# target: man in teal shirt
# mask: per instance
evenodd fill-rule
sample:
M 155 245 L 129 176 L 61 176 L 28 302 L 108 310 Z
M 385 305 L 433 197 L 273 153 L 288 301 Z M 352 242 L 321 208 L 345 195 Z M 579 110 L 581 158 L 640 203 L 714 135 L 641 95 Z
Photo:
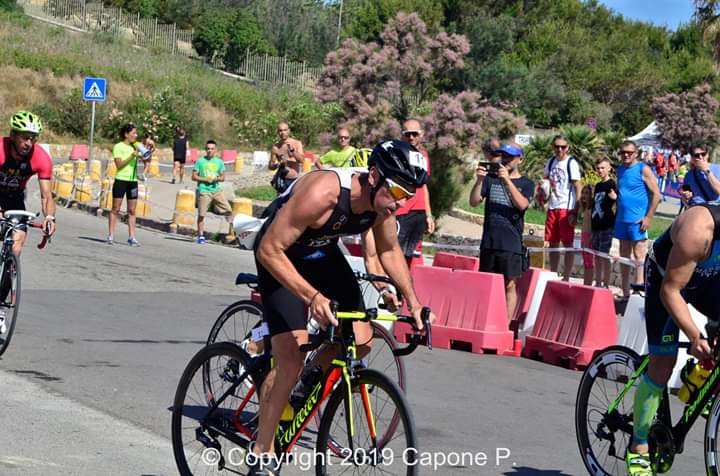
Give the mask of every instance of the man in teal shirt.
M 356 151 L 356 149 L 350 145 L 350 135 L 348 129 L 344 128 L 340 128 L 338 131 L 337 140 L 340 148 L 337 150 L 331 150 L 319 158 L 316 165 L 318 169 L 321 169 L 329 167 L 351 167 L 351 159 Z
M 211 207 L 214 213 L 225 216 L 226 220 L 230 223 L 232 215 L 232 209 L 219 184 L 225 180 L 225 167 L 224 163 L 220 158 L 216 156 L 217 146 L 214 140 L 208 140 L 205 147 L 206 154 L 198 159 L 193 170 L 192 176 L 192 180 L 198 182 L 197 195 L 198 214 L 197 223 L 198 235 L 196 243 L 203 244 L 207 241 L 204 236 L 204 219 L 206 214 Z

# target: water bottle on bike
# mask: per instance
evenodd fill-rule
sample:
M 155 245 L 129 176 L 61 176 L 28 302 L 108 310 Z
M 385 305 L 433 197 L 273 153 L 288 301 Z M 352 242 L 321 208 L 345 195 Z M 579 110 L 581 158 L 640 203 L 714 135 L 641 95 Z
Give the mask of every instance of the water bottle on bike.
M 686 403 L 690 400 L 691 396 L 702 386 L 709 376 L 714 366 L 714 362 L 709 359 L 702 362 L 695 362 L 695 360 L 690 358 L 681 372 L 681 378 L 683 385 L 678 393 L 678 398 L 682 401 Z

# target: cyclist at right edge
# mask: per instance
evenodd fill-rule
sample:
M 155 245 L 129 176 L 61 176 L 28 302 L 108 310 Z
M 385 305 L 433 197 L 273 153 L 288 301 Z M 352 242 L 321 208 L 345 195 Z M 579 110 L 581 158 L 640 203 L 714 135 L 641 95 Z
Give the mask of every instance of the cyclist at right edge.
M 720 302 L 716 294 L 720 286 L 720 204 L 702 204 L 691 208 L 679 216 L 670 227 L 654 243 L 646 260 L 646 291 L 645 304 L 646 326 L 650 358 L 648 370 L 643 376 L 635 394 L 633 423 L 634 431 L 632 442 L 625 455 L 629 476 L 652 476 L 656 474 L 649 457 L 648 434 L 677 359 L 679 328 L 687 336 L 691 344 L 689 353 L 700 361 L 712 358 L 710 346 L 706 338 L 696 326 L 691 316 L 688 304 L 692 304 L 695 308 L 710 319 L 720 319 Z
M 291 184 L 266 210 L 268 218 L 259 234 L 254 248 L 260 292 L 276 365 L 263 383 L 259 425 L 253 452 L 260 457 L 250 470 L 248 476 L 273 476 L 278 474 L 278 462 L 271 456 L 275 431 L 283 409 L 303 367 L 303 355 L 298 347 L 308 341 L 305 305 L 323 328 L 338 324 L 331 309 L 331 299 L 337 301 L 341 311 L 356 311 L 364 308 L 362 296 L 355 275 L 337 245 L 340 236 L 361 233 L 374 235 L 374 250 L 381 263 L 367 269 L 383 267 L 405 297 L 418 329 L 422 329 L 421 313 L 422 309 L 413 289 L 408 268 L 398 242 L 394 214 L 427 180 L 425 158 L 411 145 L 401 141 L 385 141 L 375 147 L 368 162 L 368 173 L 361 173 L 350 170 L 312 171 Z M 359 342 L 358 359 L 369 351 L 372 331 L 368 323 L 357 323 L 354 329 Z

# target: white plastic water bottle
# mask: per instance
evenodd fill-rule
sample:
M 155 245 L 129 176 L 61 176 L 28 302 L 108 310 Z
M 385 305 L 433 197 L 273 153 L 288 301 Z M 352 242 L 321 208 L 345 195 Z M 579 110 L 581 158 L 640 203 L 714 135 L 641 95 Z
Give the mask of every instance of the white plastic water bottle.
M 152 153 L 152 151 L 148 149 L 145 145 L 140 142 L 139 142 L 135 144 L 137 149 L 140 153 L 144 160 L 148 159 Z
M 318 322 L 312 317 L 311 317 L 308 322 L 307 326 L 307 330 L 310 335 L 314 335 L 319 333 L 320 331 L 320 326 Z

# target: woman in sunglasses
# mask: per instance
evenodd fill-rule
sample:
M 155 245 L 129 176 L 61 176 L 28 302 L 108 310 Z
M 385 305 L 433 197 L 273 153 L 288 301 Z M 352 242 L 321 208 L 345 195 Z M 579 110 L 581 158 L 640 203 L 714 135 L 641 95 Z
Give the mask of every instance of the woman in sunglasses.
M 420 316 L 422 307 L 414 291 L 407 266 L 397 239 L 395 213 L 427 180 L 425 159 L 413 146 L 401 141 L 385 141 L 375 147 L 368 162 L 368 173 L 346 169 L 318 170 L 304 175 L 297 180 L 269 206 L 266 212 L 267 220 L 258 234 L 255 247 L 255 259 L 264 310 L 264 318 L 268 325 L 276 364 L 263 387 L 258 435 L 253 451 L 257 454 L 271 453 L 274 433 L 283 408 L 302 368 L 304 357 L 298 347 L 308 341 L 306 305 L 321 327 L 337 324 L 330 307 L 331 300 L 338 302 L 340 311 L 364 309 L 363 297 L 353 271 L 338 246 L 339 237 L 361 233 L 365 244 L 363 248 L 368 272 L 382 274 L 384 269 L 402 293 L 418 326 L 422 328 Z M 357 341 L 368 343 L 358 347 L 358 359 L 369 352 L 372 333 L 369 323 L 357 322 L 354 329 Z M 276 474 L 266 467 L 253 467 L 249 474 L 266 476 Z M 333 351 L 318 358 L 319 365 L 327 362 Z

